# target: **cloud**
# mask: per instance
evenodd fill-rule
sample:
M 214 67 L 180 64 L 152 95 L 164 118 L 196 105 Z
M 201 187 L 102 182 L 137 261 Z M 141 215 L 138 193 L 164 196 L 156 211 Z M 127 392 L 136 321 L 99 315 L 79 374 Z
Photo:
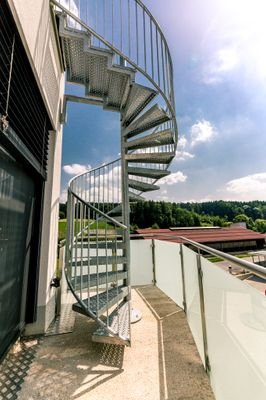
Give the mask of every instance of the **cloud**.
M 219 49 L 213 54 L 209 58 L 209 60 L 207 60 L 207 64 L 203 67 L 202 77 L 202 81 L 206 84 L 216 84 L 220 83 L 224 81 L 227 74 L 237 68 L 240 62 L 240 56 L 236 48 L 232 47 L 225 47 Z
M 161 179 L 159 182 L 160 185 L 173 185 L 179 182 L 184 182 L 187 180 L 187 176 L 182 173 L 181 171 L 177 171 L 177 172 L 171 174 Z
M 266 194 L 266 171 L 261 173 L 253 174 L 240 178 L 229 181 L 226 185 L 226 191 L 237 197 L 238 199 L 249 200 L 265 200 Z
M 185 148 L 189 146 L 189 144 L 187 138 L 183 135 L 181 136 L 180 136 L 178 140 L 177 147 L 176 155 L 174 161 L 178 162 L 179 161 L 184 161 L 188 159 L 194 158 L 194 154 L 191 153 L 187 151 L 185 151 Z
M 68 174 L 74 176 L 80 174 L 89 170 L 92 168 L 88 163 L 88 165 L 74 164 L 70 164 L 72 165 L 67 165 L 63 166 L 63 171 Z
M 191 153 L 186 151 L 181 151 L 177 150 L 176 153 L 176 155 L 174 161 L 185 161 L 185 160 L 194 158 L 194 154 Z
M 60 195 L 60 203 L 66 203 L 67 199 L 67 190 L 63 190 Z
M 177 148 L 181 150 L 182 149 L 183 149 L 187 146 L 188 142 L 185 136 L 183 135 L 179 137 L 178 141 Z
M 191 146 L 194 146 L 199 143 L 202 143 L 211 141 L 217 133 L 216 129 L 210 122 L 206 120 L 201 120 L 203 121 L 199 121 L 193 125 L 192 126 L 190 131 L 191 135 Z

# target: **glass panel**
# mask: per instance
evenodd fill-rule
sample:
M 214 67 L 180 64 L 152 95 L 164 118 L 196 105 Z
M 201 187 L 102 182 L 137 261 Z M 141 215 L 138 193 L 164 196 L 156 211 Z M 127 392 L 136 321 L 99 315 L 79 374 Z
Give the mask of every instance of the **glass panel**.
M 261 293 L 235 277 L 220 269 L 202 257 L 203 280 L 207 329 L 208 346 L 211 369 L 211 382 L 217 400 L 233 400 L 237 399 L 246 400 L 254 399 L 259 400 L 265 400 L 266 396 L 266 297 Z
M 0 146 L 0 322 L 0 354 L 13 338 L 16 331 L 20 328 L 21 318 L 21 312 L 24 307 L 22 303 L 23 292 L 23 288 L 25 276 L 24 272 L 28 270 L 29 254 L 31 235 L 31 220 L 33 204 L 34 189 L 34 185 L 32 181 L 6 152 Z
M 187 317 L 189 325 L 198 349 L 201 358 L 204 365 L 205 365 L 202 330 L 199 294 L 198 276 L 197 261 L 197 254 L 185 246 L 183 246 L 183 252 L 185 275 L 185 285 L 187 308 Z
M 182 279 L 181 265 L 180 256 L 180 244 L 172 243 L 164 241 L 155 240 L 155 258 L 156 278 L 157 286 L 178 305 L 183 308 L 183 302 Z
M 131 284 L 132 286 L 141 285 L 148 285 L 153 283 L 153 278 L 152 255 L 152 240 L 131 240 L 130 245 L 130 266 Z

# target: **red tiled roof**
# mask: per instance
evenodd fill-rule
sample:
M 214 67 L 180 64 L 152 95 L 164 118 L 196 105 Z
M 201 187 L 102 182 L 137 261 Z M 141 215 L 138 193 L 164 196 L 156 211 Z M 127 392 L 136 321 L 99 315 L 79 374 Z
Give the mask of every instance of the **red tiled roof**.
M 199 243 L 207 243 L 235 241 L 256 240 L 265 240 L 266 234 L 262 234 L 254 231 L 242 228 L 203 228 L 189 229 L 183 228 L 174 230 L 170 229 L 138 229 L 137 232 L 140 236 L 145 235 L 144 238 L 146 239 L 155 238 L 159 240 L 165 240 L 173 242 L 181 242 L 180 236 L 186 237 L 186 238 Z

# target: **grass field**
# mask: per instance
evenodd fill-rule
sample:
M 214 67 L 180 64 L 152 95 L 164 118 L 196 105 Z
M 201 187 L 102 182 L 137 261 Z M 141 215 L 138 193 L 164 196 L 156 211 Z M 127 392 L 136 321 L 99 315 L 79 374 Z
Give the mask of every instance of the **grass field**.
M 66 219 L 60 219 L 58 223 L 58 230 L 59 228 L 58 237 L 58 241 L 60 241 L 66 238 Z M 114 229 L 114 226 L 108 224 L 107 225 L 105 221 L 98 221 L 98 223 L 91 221 L 90 229 L 96 229 L 96 227 L 99 229 Z M 78 225 L 78 230 L 80 230 L 80 220 L 76 220 L 76 222 Z

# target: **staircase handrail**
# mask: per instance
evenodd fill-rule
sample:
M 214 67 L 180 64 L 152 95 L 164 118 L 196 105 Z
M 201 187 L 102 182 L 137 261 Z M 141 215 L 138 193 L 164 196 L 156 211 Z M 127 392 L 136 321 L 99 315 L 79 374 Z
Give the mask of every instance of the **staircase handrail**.
M 73 193 L 72 189 L 69 189 L 72 195 L 86 206 L 99 214 L 107 220 L 113 224 L 123 229 L 123 230 L 127 230 L 128 228 L 127 226 L 121 223 L 115 219 L 111 217 L 107 214 L 103 212 L 97 208 L 93 206 L 88 202 L 84 200 L 74 192 Z

